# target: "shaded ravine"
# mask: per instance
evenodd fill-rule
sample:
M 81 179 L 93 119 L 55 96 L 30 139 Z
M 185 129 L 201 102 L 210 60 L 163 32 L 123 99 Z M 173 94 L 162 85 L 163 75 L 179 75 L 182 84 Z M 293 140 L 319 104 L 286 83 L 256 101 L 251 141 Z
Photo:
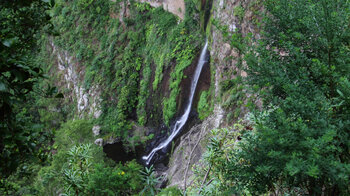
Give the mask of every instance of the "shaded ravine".
M 195 92 L 197 85 L 202 69 L 204 65 L 207 61 L 207 53 L 208 41 L 206 41 L 205 45 L 202 50 L 194 75 L 193 79 L 191 83 L 190 95 L 188 101 L 184 114 L 177 120 L 175 124 L 172 128 L 170 132 L 171 133 L 166 140 L 162 141 L 157 147 L 153 148 L 151 152 L 146 156 L 144 156 L 141 158 L 145 161 L 146 165 L 149 165 L 152 160 L 154 155 L 160 150 L 166 149 L 168 145 L 172 142 L 175 137 L 179 134 L 186 123 L 189 117 Z

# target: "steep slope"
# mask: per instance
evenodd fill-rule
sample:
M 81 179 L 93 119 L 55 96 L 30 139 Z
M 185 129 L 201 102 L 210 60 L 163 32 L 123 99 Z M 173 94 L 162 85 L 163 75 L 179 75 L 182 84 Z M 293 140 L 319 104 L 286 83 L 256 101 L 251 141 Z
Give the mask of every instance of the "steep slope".
M 60 36 L 44 38 L 43 43 L 47 44 L 46 54 L 42 54 L 42 58 L 51 66 L 45 67 L 51 74 L 54 82 L 64 94 L 66 102 L 72 104 L 71 116 L 95 119 L 95 133 L 101 133 L 96 139 L 96 143 L 100 145 L 121 141 L 123 145 L 117 147 L 127 151 L 146 148 L 146 151 L 153 146 L 157 139 L 167 134 L 167 128 L 178 114 L 183 110 L 189 91 L 187 85 L 190 81 L 203 38 L 200 32 L 199 21 L 195 16 L 197 11 L 192 2 L 188 2 L 189 9 L 178 18 L 160 8 L 154 8 L 146 3 L 121 1 L 109 2 L 96 1 L 90 2 L 74 2 L 57 1 L 52 13 L 53 17 L 53 23 Z M 184 1 L 177 1 L 176 6 L 184 6 Z M 199 89 L 203 90 L 205 85 L 200 85 Z M 146 145 L 147 140 L 152 142 Z M 203 78 L 201 84 L 207 79 Z M 194 100 L 199 100 L 196 95 Z

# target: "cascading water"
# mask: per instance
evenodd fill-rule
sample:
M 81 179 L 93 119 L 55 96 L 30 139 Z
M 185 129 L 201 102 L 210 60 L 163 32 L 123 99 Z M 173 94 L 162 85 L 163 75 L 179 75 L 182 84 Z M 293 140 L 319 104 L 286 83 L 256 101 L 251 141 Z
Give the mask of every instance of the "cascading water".
M 192 103 L 197 85 L 202 69 L 205 63 L 207 62 L 206 58 L 208 42 L 207 40 L 204 47 L 202 50 L 199 61 L 196 68 L 193 80 L 192 79 L 191 86 L 189 100 L 184 113 L 179 120 L 177 120 L 175 124 L 171 130 L 171 134 L 170 135 L 166 140 L 162 142 L 150 152 L 147 156 L 143 156 L 142 159 L 145 160 L 145 161 L 148 166 L 156 152 L 167 147 L 172 140 L 176 137 L 183 127 L 187 121 L 191 110 Z

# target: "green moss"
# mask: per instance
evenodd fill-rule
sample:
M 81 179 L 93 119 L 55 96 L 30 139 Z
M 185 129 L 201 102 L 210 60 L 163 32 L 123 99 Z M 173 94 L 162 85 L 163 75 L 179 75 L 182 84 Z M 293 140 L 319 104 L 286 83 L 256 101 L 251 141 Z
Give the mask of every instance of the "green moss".
M 198 104 L 197 109 L 199 116 L 200 119 L 203 120 L 207 117 L 208 117 L 211 112 L 212 112 L 210 105 L 210 103 L 208 99 L 208 91 L 203 91 L 200 96 L 200 98 Z
M 148 90 L 149 84 L 151 77 L 151 71 L 150 64 L 146 62 L 146 64 L 143 70 L 143 78 L 140 83 L 140 92 L 138 98 L 137 113 L 138 119 L 138 123 L 143 126 L 145 125 L 147 121 L 146 104 L 147 99 L 149 95 L 149 91 Z
M 198 50 L 198 48 L 194 43 L 198 42 L 197 38 L 192 35 L 184 34 L 182 30 L 179 37 L 175 40 L 176 44 L 175 48 L 171 54 L 176 60 L 176 65 L 173 69 L 170 75 L 170 83 L 169 87 L 170 91 L 170 96 L 163 101 L 163 117 L 166 124 L 169 124 L 169 121 L 173 118 L 176 113 L 177 109 L 176 99 L 180 92 L 180 84 L 184 76 L 183 71 L 192 63 L 195 56 Z
M 206 29 L 206 36 L 209 41 L 212 42 L 213 38 L 212 37 L 212 29 L 213 23 L 212 25 L 213 19 L 212 15 L 211 14 L 207 24 Z

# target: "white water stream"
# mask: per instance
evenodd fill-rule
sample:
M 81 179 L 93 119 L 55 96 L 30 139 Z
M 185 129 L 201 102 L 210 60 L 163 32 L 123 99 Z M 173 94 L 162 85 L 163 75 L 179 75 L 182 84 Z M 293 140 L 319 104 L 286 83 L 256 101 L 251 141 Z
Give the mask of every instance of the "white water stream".
M 179 120 L 176 121 L 175 125 L 174 125 L 170 135 L 166 140 L 162 142 L 150 152 L 147 156 L 143 156 L 142 159 L 145 160 L 147 165 L 151 162 L 152 159 L 156 152 L 167 147 L 169 144 L 177 135 L 181 130 L 187 121 L 190 113 L 193 100 L 198 81 L 203 67 L 206 62 L 206 58 L 208 42 L 207 40 L 204 47 L 202 50 L 199 61 L 196 68 L 193 79 L 191 83 L 191 88 L 190 93 L 189 100 L 184 113 Z

